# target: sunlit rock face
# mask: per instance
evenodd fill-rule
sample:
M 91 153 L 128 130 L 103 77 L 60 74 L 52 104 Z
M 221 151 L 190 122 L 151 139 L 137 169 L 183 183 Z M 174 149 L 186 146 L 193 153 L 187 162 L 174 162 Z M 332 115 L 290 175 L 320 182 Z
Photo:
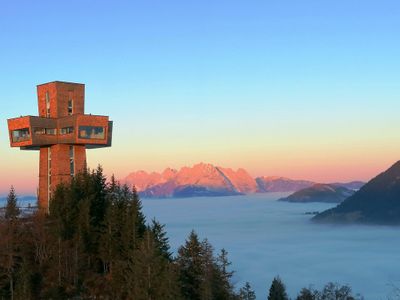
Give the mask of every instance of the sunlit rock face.
M 207 196 L 221 196 L 247 194 L 274 192 L 295 192 L 312 186 L 317 183 L 305 180 L 295 180 L 283 177 L 271 176 L 266 176 L 254 178 L 243 168 L 235 170 L 206 163 L 199 163 L 189 167 L 185 166 L 178 170 L 170 168 L 167 168 L 160 173 L 156 172 L 147 172 L 142 170 L 131 173 L 120 181 L 129 185 L 134 185 L 141 196 L 148 197 L 184 197 Z M 362 185 L 362 182 L 352 182 L 350 183 L 336 183 L 332 184 L 332 188 L 349 186 L 350 189 L 355 189 Z
M 235 171 L 229 168 L 217 167 L 211 164 L 200 163 L 190 167 L 182 167 L 179 171 L 169 168 L 165 169 L 162 173 L 139 171 L 130 174 L 121 181 L 131 185 L 135 185 L 139 193 L 144 196 L 151 197 L 174 197 L 231 195 L 254 193 L 259 191 L 257 183 L 244 169 L 239 169 Z

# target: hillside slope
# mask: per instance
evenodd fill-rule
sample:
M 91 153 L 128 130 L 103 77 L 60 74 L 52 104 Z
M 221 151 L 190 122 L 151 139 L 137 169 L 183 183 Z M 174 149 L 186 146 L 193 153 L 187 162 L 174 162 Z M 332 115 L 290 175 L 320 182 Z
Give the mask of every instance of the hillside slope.
M 348 198 L 336 207 L 323 212 L 315 216 L 312 220 L 319 222 L 361 223 L 386 224 L 400 224 L 400 160 L 384 172 L 375 177 L 354 194 Z
M 311 202 L 339 203 L 341 202 L 353 194 L 354 194 L 354 191 L 344 187 L 338 186 L 331 184 L 316 184 L 308 188 L 303 189 L 292 194 L 287 197 L 279 199 L 279 201 L 283 201 L 300 203 Z

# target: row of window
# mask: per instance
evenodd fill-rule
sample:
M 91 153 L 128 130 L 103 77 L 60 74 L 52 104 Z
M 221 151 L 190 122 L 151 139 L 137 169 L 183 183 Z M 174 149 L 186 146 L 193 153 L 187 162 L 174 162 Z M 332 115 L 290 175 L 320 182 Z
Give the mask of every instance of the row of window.
M 34 128 L 34 134 L 37 135 L 56 135 L 56 129 L 54 128 Z
M 92 126 L 79 126 L 79 138 L 86 139 L 105 139 L 105 132 L 104 127 Z M 22 128 L 24 129 L 12 130 L 12 138 L 13 142 L 20 142 L 30 140 L 31 137 L 29 128 Z M 54 128 L 34 128 L 34 135 L 56 135 L 58 130 Z M 72 134 L 74 131 L 74 127 L 66 127 L 59 129 L 59 135 Z

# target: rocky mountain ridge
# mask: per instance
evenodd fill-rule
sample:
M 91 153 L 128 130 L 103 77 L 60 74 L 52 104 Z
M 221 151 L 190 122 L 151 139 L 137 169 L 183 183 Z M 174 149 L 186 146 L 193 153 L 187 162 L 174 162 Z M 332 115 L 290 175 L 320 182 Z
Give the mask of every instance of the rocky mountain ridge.
M 135 185 L 136 189 L 142 197 L 182 197 L 205 196 L 221 196 L 247 194 L 270 192 L 294 192 L 312 186 L 315 182 L 303 180 L 295 180 L 283 177 L 266 176 L 254 178 L 243 168 L 235 169 L 221 167 L 206 163 L 198 163 L 191 167 L 183 167 L 179 170 L 167 168 L 162 172 L 147 172 L 142 170 L 131 173 L 120 181 L 129 185 Z

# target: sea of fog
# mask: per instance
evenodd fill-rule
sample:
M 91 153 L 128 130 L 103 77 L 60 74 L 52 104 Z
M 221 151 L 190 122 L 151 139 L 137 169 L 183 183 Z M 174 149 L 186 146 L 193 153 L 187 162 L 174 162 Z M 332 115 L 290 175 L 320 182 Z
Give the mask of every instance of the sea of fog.
M 350 285 L 355 293 L 360 293 L 367 299 L 386 299 L 393 294 L 393 286 L 400 286 L 400 228 L 380 226 L 342 225 L 323 225 L 310 222 L 310 216 L 306 212 L 323 210 L 332 207 L 332 204 L 316 203 L 299 204 L 275 201 L 288 193 L 270 193 L 251 196 L 214 197 L 169 199 L 142 199 L 144 211 L 148 220 L 155 218 L 166 226 L 172 250 L 176 251 L 193 228 L 201 239 L 206 237 L 218 252 L 222 248 L 226 249 L 232 262 L 232 269 L 236 271 L 234 278 L 237 287 L 241 287 L 248 280 L 257 293 L 257 299 L 266 299 L 267 291 L 274 276 L 279 275 L 285 283 L 290 296 L 294 298 L 302 287 L 307 287 L 311 284 L 319 289 L 329 281 Z

